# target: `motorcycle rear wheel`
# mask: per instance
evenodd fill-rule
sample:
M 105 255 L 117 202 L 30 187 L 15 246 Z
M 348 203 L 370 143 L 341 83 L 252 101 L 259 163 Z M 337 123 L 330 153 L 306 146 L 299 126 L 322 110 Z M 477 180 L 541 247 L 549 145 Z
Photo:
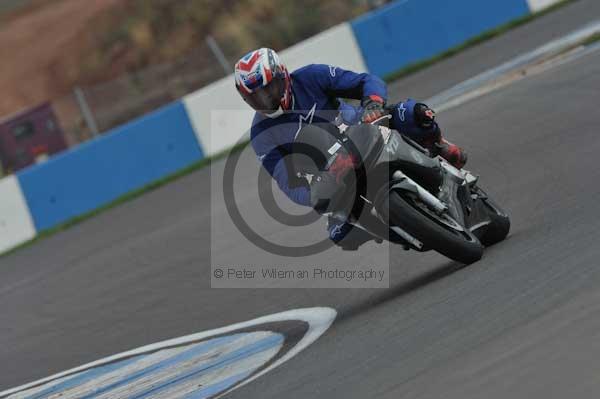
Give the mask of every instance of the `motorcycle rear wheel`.
M 503 209 L 492 200 L 480 189 L 487 197 L 483 200 L 487 213 L 490 218 L 491 222 L 484 234 L 479 238 L 482 244 L 487 247 L 491 246 L 505 240 L 509 233 L 511 225 L 509 217 Z

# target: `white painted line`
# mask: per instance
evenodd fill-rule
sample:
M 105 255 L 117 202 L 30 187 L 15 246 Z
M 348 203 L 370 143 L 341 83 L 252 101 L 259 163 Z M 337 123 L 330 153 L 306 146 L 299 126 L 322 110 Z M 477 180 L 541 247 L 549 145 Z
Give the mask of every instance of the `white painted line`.
M 532 13 L 536 13 L 545 9 L 562 1 L 563 0 L 527 0 L 530 10 Z
M 507 74 L 520 68 L 537 63 L 557 55 L 600 31 L 600 19 L 574 32 L 515 58 L 501 65 L 484 72 L 457 85 L 437 95 L 426 101 L 430 106 L 440 112 L 444 111 L 457 106 L 482 94 L 474 95 L 476 91 L 487 85 L 493 86 L 499 78 Z M 460 101 L 456 98 L 467 95 L 467 96 Z
M 251 378 L 246 380 L 235 389 L 245 385 L 281 365 L 289 360 L 305 349 L 314 342 L 327 331 L 337 316 L 337 312 L 331 308 L 311 308 L 307 309 L 294 310 L 277 315 L 269 316 L 263 319 L 267 320 L 270 317 L 274 317 L 275 320 L 264 321 L 254 324 L 259 324 L 266 323 L 270 321 L 285 320 L 302 320 L 308 323 L 309 329 L 302 339 L 293 349 L 289 351 L 282 357 L 265 369 Z M 217 397 L 220 397 L 234 390 L 230 389 Z
M 219 390 L 213 392 L 208 390 L 210 397 L 221 396 L 252 381 L 286 362 L 317 340 L 332 324 L 337 314 L 336 310 L 329 308 L 308 308 L 284 312 L 229 326 L 149 345 L 109 357 L 15 388 L 0 393 L 0 398 L 9 398 L 27 397 L 63 383 L 68 384 L 71 379 L 83 378 L 83 383 L 70 385 L 67 397 L 57 390 L 53 395 L 62 398 L 77 398 L 87 394 L 96 397 L 127 397 L 135 393 L 145 393 L 150 387 L 153 397 L 176 397 L 202 389 L 206 390 L 212 387 Z M 258 373 L 253 373 L 263 366 L 281 350 L 283 339 L 277 340 L 280 333 L 260 330 L 260 325 L 289 321 L 299 321 L 307 324 L 307 330 L 297 343 L 280 357 Z M 86 379 L 85 371 L 114 364 L 115 369 L 100 373 L 93 379 Z M 181 379 L 182 384 L 170 385 L 170 381 L 179 381 L 179 372 L 189 373 L 200 370 L 199 379 Z M 212 346 L 211 337 L 213 342 L 219 339 L 228 339 L 227 344 Z M 200 345 L 210 346 L 210 351 L 204 352 Z M 255 348 L 254 352 L 244 352 L 248 348 Z M 253 327 L 259 328 L 254 332 L 247 330 Z M 128 379 L 135 382 L 128 385 Z M 242 333 L 234 333 L 244 328 Z M 228 333 L 235 334 L 228 338 Z M 160 386 L 161 381 L 167 385 Z
M 438 112 L 442 112 L 459 106 L 465 103 L 514 83 L 568 63 L 597 51 L 600 50 L 600 46 L 593 46 L 588 49 L 581 47 L 576 48 L 560 56 L 558 56 L 545 62 L 528 67 L 503 76 L 492 82 L 476 89 L 459 96 L 447 102 L 438 108 Z

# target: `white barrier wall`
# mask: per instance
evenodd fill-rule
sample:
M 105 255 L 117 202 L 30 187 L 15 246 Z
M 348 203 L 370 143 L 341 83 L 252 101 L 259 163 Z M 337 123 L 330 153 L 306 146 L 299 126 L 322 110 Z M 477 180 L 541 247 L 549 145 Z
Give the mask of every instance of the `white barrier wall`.
M 185 97 L 183 101 L 199 141 L 206 156 L 218 153 L 231 147 L 249 130 L 254 113 L 240 97 L 236 90 L 233 75 L 227 77 Z M 347 69 L 362 72 L 367 70 L 361 53 L 351 27 L 348 22 L 334 27 L 281 52 L 280 56 L 291 71 L 308 64 L 319 63 L 334 65 Z M 211 124 L 219 128 L 212 131 Z M 212 111 L 220 111 L 215 113 L 211 116 Z M 230 113 L 222 111 L 236 111 Z
M 10 249 L 20 244 L 33 238 L 36 233 L 30 213 L 17 179 L 14 175 L 3 178 L 0 182 L 0 253 Z
M 183 98 L 184 104 L 196 135 L 205 155 L 209 156 L 227 149 L 235 144 L 250 127 L 254 113 L 236 92 L 233 74 L 202 89 Z M 211 125 L 211 120 L 219 127 L 218 131 L 212 132 Z M 227 112 L 222 111 L 231 111 L 236 117 L 226 118 Z M 222 118 L 211 117 L 217 114 Z
M 291 71 L 312 63 L 318 63 L 338 66 L 342 68 L 360 72 L 366 72 L 367 68 L 362 55 L 351 26 L 349 23 L 343 23 L 321 33 L 280 52 L 281 57 Z
M 527 0 L 530 9 L 532 13 L 535 13 L 549 7 L 562 1 L 563 0 Z

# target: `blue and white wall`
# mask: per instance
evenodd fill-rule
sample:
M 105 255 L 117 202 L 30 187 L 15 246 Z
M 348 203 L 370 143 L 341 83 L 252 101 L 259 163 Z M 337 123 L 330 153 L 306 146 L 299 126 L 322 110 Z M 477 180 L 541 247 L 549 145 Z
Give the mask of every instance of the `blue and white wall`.
M 202 158 L 203 154 L 182 103 L 176 102 L 144 117 L 122 126 L 95 140 L 87 142 L 44 163 L 21 171 L 17 175 L 37 231 L 48 229 L 63 223 L 72 218 L 100 207 L 131 191 L 141 187 L 179 170 Z
M 233 78 L 229 76 L 152 113 L 115 129 L 99 138 L 85 143 L 46 162 L 0 180 L 0 253 L 33 238 L 38 232 L 49 229 L 102 206 L 133 190 L 137 189 L 186 167 L 208 155 L 213 155 L 229 148 L 249 129 L 252 113 L 235 92 Z M 350 22 L 339 25 L 281 52 L 281 57 L 292 70 L 309 63 L 326 63 L 357 71 L 368 71 L 383 77 L 410 64 L 432 57 L 490 29 L 555 4 L 560 0 L 400 0 Z
M 31 215 L 22 191 L 16 176 L 9 176 L 0 180 L 0 253 L 10 249 L 20 244 L 33 238 L 36 234 Z
M 536 13 L 542 11 L 547 8 L 561 2 L 562 0 L 527 0 L 528 6 L 531 12 L 532 13 Z
M 353 21 L 352 25 L 369 71 L 383 77 L 411 64 L 430 58 L 460 44 L 473 37 L 508 22 L 528 14 L 529 9 L 525 0 L 464 0 L 458 1 L 436 0 L 410 0 L 396 2 L 391 5 Z

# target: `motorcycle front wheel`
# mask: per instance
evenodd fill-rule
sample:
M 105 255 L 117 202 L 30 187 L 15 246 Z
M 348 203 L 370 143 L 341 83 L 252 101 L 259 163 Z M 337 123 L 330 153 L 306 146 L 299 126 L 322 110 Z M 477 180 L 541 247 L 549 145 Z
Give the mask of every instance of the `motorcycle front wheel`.
M 404 198 L 397 191 L 391 190 L 381 204 L 379 212 L 391 226 L 399 227 L 423 243 L 425 247 L 430 248 L 451 259 L 464 264 L 470 264 L 482 259 L 484 247 L 472 233 L 461 226 L 447 214 L 437 215 L 426 207 L 419 199 L 407 193 Z

